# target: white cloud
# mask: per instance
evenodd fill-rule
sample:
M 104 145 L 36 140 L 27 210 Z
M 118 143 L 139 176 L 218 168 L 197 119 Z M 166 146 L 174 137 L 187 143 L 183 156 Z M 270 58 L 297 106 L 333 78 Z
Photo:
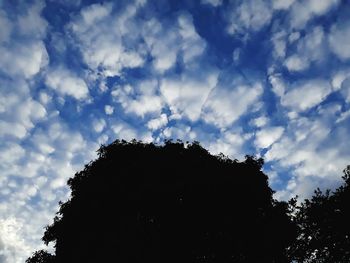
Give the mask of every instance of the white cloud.
M 274 73 L 268 76 L 270 77 L 268 78 L 272 87 L 272 91 L 278 96 L 280 97 L 284 95 L 286 89 L 284 81 L 282 78 L 281 74 L 274 74 Z
M 315 0 L 309 0 L 307 1 L 295 1 L 295 2 L 291 7 L 290 16 L 290 23 L 292 28 L 303 28 L 307 23 L 309 21 L 315 17 L 320 16 L 325 14 L 333 8 L 334 8 L 338 5 L 340 1 L 338 0 L 321 0 L 323 1 Z
M 330 45 L 331 51 L 339 57 L 339 59 L 344 60 L 344 61 L 350 59 L 350 45 L 349 41 L 350 37 L 350 22 L 341 22 L 337 24 L 336 24 L 332 27 L 328 38 Z
M 273 10 L 270 4 L 270 2 L 262 0 L 246 0 L 244 1 L 236 2 L 231 8 L 229 15 L 229 21 L 230 23 L 228 28 L 228 32 L 232 34 L 243 33 L 248 30 L 258 31 L 269 23 L 272 17 Z
M 79 16 L 71 23 L 69 27 L 77 41 L 79 47 L 82 53 L 85 63 L 93 70 L 101 73 L 105 76 L 111 76 L 120 75 L 123 68 L 133 68 L 142 66 L 144 62 L 143 55 L 138 51 L 139 47 L 132 48 L 131 46 L 127 47 L 123 45 L 123 37 L 130 33 L 125 30 L 130 27 L 126 25 L 134 16 L 140 4 L 137 3 L 128 5 L 123 12 L 119 14 L 112 13 L 112 4 L 96 4 L 83 8 Z
M 43 233 L 43 227 L 50 223 L 57 209 L 57 202 L 65 199 L 68 192 L 66 188 L 66 180 L 82 167 L 83 163 L 95 158 L 98 145 L 84 140 L 81 134 L 68 129 L 57 116 L 53 116 L 51 120 L 45 120 L 46 129 L 38 128 L 34 130 L 22 146 L 20 141 L 11 139 L 0 143 L 0 168 L 1 172 L 0 189 L 9 189 L 0 193 L 5 195 L 6 202 L 0 203 L 0 244 L 0 252 L 3 262 L 23 262 L 33 251 L 44 247 L 40 240 Z M 33 196 L 37 200 L 33 206 L 32 200 Z
M 321 15 L 327 12 L 332 7 L 338 5 L 340 1 L 338 0 L 326 0 L 321 2 L 317 0 L 310 0 L 308 4 L 310 8 L 315 14 L 320 15 Z
M 191 62 L 196 58 L 203 53 L 206 46 L 205 42 L 197 33 L 193 24 L 193 19 L 191 15 L 187 14 L 183 14 L 178 17 L 179 33 L 181 37 L 181 48 L 183 60 L 184 63 L 187 64 Z
M 222 153 L 230 157 L 230 158 L 239 159 L 243 159 L 244 157 L 244 152 L 242 148 L 245 142 L 246 141 L 244 136 L 245 135 L 240 132 L 236 131 L 224 131 L 220 136 L 220 137 L 215 140 L 213 140 L 213 139 L 208 142 L 204 141 L 205 146 L 207 147 L 211 154 L 218 154 Z
M 343 96 L 344 97 L 346 102 L 349 103 L 350 101 L 350 77 L 346 78 L 342 83 L 342 87 L 340 91 Z
M 347 111 L 343 112 L 342 112 L 340 116 L 336 119 L 336 123 L 339 123 L 349 118 L 350 116 L 350 110 Z
M 284 58 L 286 54 L 286 45 L 287 47 L 286 38 L 286 34 L 284 31 L 280 31 L 282 32 L 275 33 L 272 38 L 272 42 L 274 46 L 273 55 L 278 58 Z
M 2 59 L 0 61 L 0 66 L 2 71 L 7 74 L 15 77 L 19 76 L 20 77 L 30 78 L 37 74 L 43 68 L 48 64 L 48 55 L 45 47 L 42 41 L 36 41 L 24 44 L 14 43 L 9 47 L 0 47 L 0 55 Z
M 21 239 L 19 233 L 23 227 L 23 223 L 18 221 L 17 219 L 12 217 L 7 219 L 0 219 L 0 260 L 2 263 L 19 262 L 23 262 L 27 259 L 23 255 L 30 253 L 30 247 L 25 243 L 23 239 Z
M 182 124 L 177 124 L 174 126 L 168 127 L 164 129 L 162 133 L 165 138 L 170 138 L 175 139 L 173 138 L 179 139 L 183 141 L 193 141 L 197 136 L 196 132 L 192 129 L 192 127 Z
M 281 102 L 283 106 L 288 107 L 296 111 L 304 111 L 319 104 L 330 94 L 332 90 L 330 85 L 328 81 L 321 79 L 313 79 L 315 80 L 310 80 L 297 83 L 294 84 L 291 90 L 290 90 L 282 97 Z
M 92 123 L 93 128 L 95 131 L 95 132 L 99 133 L 103 131 L 106 126 L 106 121 L 103 119 L 94 119 Z
M 2 29 L 0 35 L 0 71 L 15 78 L 21 77 L 30 78 L 39 73 L 41 69 L 47 66 L 49 58 L 44 42 L 41 40 L 46 36 L 47 21 L 41 17 L 41 12 L 44 6 L 38 1 L 27 9 L 23 15 L 16 16 L 10 19 L 7 17 L 6 13 L 1 10 L 0 13 L 0 24 Z M 9 46 L 8 43 L 12 43 Z
M 23 16 L 18 17 L 18 25 L 19 31 L 18 33 L 24 36 L 29 36 L 32 38 L 34 37 L 39 39 L 43 38 L 46 34 L 47 29 L 48 25 L 47 21 L 41 16 L 42 9 L 46 6 L 42 3 L 44 2 L 37 1 L 34 5 L 30 6 Z
M 302 71 L 308 69 L 312 62 L 320 62 L 324 58 L 326 51 L 326 44 L 324 31 L 321 25 L 313 28 L 302 38 L 298 40 L 296 52 L 290 56 L 285 60 L 285 65 L 289 71 Z
M 52 97 L 47 93 L 43 91 L 41 93 L 40 91 L 39 98 L 40 102 L 44 105 L 48 104 L 51 101 Z
M 108 115 L 112 115 L 114 111 L 114 107 L 113 107 L 110 105 L 105 105 L 104 109 L 106 114 Z
M 17 138 L 22 139 L 27 135 L 27 130 L 25 126 L 19 123 L 7 122 L 0 120 L 0 135 L 1 137 L 8 136 Z
M 154 130 L 160 129 L 160 128 L 165 126 L 168 122 L 168 120 L 167 115 L 163 113 L 164 114 L 161 114 L 159 118 L 151 119 L 153 120 L 148 121 L 147 126 L 149 129 Z
M 94 24 L 99 22 L 109 15 L 112 11 L 112 6 L 109 2 L 108 4 L 95 4 L 85 7 L 81 12 L 81 16 L 86 26 L 90 26 Z
M 269 128 L 264 128 L 260 130 L 256 133 L 255 145 L 260 148 L 267 148 L 280 139 L 284 131 L 284 128 L 282 127 L 267 127 Z
M 293 4 L 295 0 L 272 0 L 273 8 L 278 10 L 281 9 L 287 9 Z
M 263 91 L 263 87 L 260 83 L 256 83 L 250 86 L 242 84 L 238 84 L 237 86 L 227 87 L 221 87 L 220 85 L 213 90 L 209 96 L 203 108 L 203 118 L 206 122 L 211 123 L 219 127 L 223 128 L 228 126 L 240 118 L 243 114 L 247 113 L 248 109 L 255 103 L 257 102 Z
M 302 198 L 307 197 L 312 194 L 312 190 L 319 186 L 331 187 L 338 183 L 342 174 L 341 171 L 348 165 L 349 153 L 346 145 L 342 144 L 345 135 L 349 129 L 342 123 L 335 124 L 334 114 L 341 109 L 336 104 L 336 107 L 328 107 L 318 111 L 316 115 L 312 117 L 298 117 L 290 121 L 279 141 L 273 144 L 266 154 L 264 159 L 268 162 L 274 161 L 276 169 L 282 169 L 276 167 L 281 167 L 288 170 L 292 175 L 290 182 L 280 195 L 289 196 L 297 194 Z M 315 182 L 307 187 L 303 187 L 303 183 L 310 180 L 306 178 L 311 178 Z
M 180 48 L 178 44 L 180 42 L 179 37 L 175 30 L 176 29 L 169 30 L 165 30 L 159 21 L 154 19 L 148 21 L 144 24 L 143 31 L 143 35 L 147 45 L 154 60 L 153 65 L 157 72 L 162 73 L 174 66 L 177 58 L 177 53 Z
M 306 57 L 301 57 L 297 55 L 293 55 L 289 57 L 288 57 L 285 62 L 285 66 L 287 67 L 289 71 L 301 71 L 307 69 L 309 66 L 309 62 L 304 58 Z
M 196 58 L 204 52 L 206 46 L 205 42 L 197 33 L 193 24 L 193 20 L 191 15 L 186 13 L 181 13 L 177 18 L 176 24 L 166 28 L 162 26 L 161 22 L 154 19 L 147 21 L 144 25 L 142 34 L 154 60 L 153 63 L 154 67 L 158 73 L 163 73 L 174 66 L 180 54 L 185 66 L 195 61 Z
M 201 0 L 201 3 L 204 4 L 213 5 L 211 6 L 217 7 L 221 5 L 222 5 L 222 0 Z
M 153 80 L 146 80 L 136 84 L 133 88 L 129 85 L 121 86 L 116 86 L 114 90 L 110 93 L 118 103 L 120 103 L 126 113 L 131 113 L 143 118 L 148 114 L 159 115 L 163 106 L 163 101 L 161 97 L 157 95 L 158 85 L 157 81 Z
M 187 118 L 192 121 L 198 120 L 201 114 L 203 106 L 208 97 L 210 92 L 215 86 L 217 82 L 217 74 L 214 70 L 214 72 L 209 72 L 204 76 L 198 76 L 195 78 L 192 76 L 183 75 L 180 79 L 172 78 L 166 78 L 161 81 L 160 87 L 160 91 L 170 109 L 173 114 L 180 114 L 180 116 Z
M 0 152 L 0 156 L 1 164 L 7 166 L 5 165 L 10 165 L 20 160 L 25 155 L 25 151 L 22 146 L 12 142 L 5 142 L 5 146 L 3 150 Z
M 14 137 L 15 138 L 22 139 L 27 136 L 28 132 L 34 127 L 36 123 L 44 120 L 47 116 L 47 112 L 43 105 L 37 101 L 31 98 L 29 87 L 23 80 L 7 82 L 0 79 L 0 87 L 2 92 L 2 96 L 0 99 L 0 112 L 1 116 L 0 125 L 0 136 Z
M 296 31 L 297 32 L 293 32 L 289 35 L 288 39 L 290 44 L 291 43 L 292 43 L 300 39 L 300 32 Z
M 45 80 L 45 84 L 49 87 L 56 91 L 58 94 L 71 96 L 78 100 L 86 99 L 89 95 L 89 91 L 87 86 L 84 80 L 78 76 L 73 72 L 61 67 L 62 68 L 51 69 L 47 74 Z
M 257 118 L 252 120 L 251 123 L 253 125 L 259 128 L 263 127 L 264 126 L 268 123 L 269 119 L 267 117 L 263 116 Z
M 125 122 L 121 121 L 117 121 L 111 125 L 111 129 L 115 135 L 117 139 L 123 139 L 127 141 L 129 141 L 133 139 L 141 140 L 145 142 L 149 142 L 153 141 L 152 133 L 148 131 L 137 130 L 136 128 Z
M 236 65 L 237 63 L 238 65 L 239 61 L 241 53 L 241 49 L 239 48 L 235 48 L 233 52 L 233 57 L 232 55 L 233 61 Z
M 345 79 L 346 79 L 350 77 L 350 70 L 348 69 L 344 69 L 346 70 L 340 70 L 337 72 L 333 74 L 331 82 L 333 90 L 335 91 L 340 90 Z

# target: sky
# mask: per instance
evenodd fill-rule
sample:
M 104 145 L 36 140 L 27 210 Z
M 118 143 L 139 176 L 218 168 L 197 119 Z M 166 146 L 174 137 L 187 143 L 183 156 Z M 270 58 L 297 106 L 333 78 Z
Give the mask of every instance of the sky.
M 302 199 L 310 196 L 316 187 L 333 189 L 341 183 L 342 170 L 350 163 L 350 148 L 347 144 L 350 137 L 350 3 L 345 0 L 170 0 L 158 1 L 146 0 L 90 1 L 48 0 L 44 1 L 4 0 L 0 2 L 0 263 L 22 263 L 33 251 L 44 247 L 41 241 L 45 226 L 52 222 L 60 200 L 65 201 L 70 195 L 65 181 L 97 156 L 96 151 L 101 144 L 107 144 L 117 139 L 135 139 L 161 144 L 166 139 L 198 141 L 213 154 L 223 153 L 233 159 L 243 160 L 246 153 L 265 158 L 264 170 L 277 199 L 286 200 L 297 195 Z

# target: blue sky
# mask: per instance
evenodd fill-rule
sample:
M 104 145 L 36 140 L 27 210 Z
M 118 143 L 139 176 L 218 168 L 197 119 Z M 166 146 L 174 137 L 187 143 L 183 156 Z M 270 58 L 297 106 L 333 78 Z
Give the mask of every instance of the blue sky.
M 34 250 L 42 246 L 40 240 L 45 225 L 51 222 L 59 201 L 70 197 L 65 181 L 96 156 L 99 145 L 108 143 L 118 138 L 129 140 L 133 138 L 160 143 L 166 139 L 198 140 L 215 155 L 222 152 L 232 158 L 242 159 L 246 153 L 265 158 L 265 169 L 277 199 L 287 199 L 293 196 L 308 197 L 316 187 L 336 187 L 341 181 L 342 171 L 350 162 L 350 149 L 347 144 L 350 137 L 350 5 L 344 0 L 257 0 L 233 1 L 215 0 L 157 1 L 145 0 L 108 2 L 55 0 L 39 1 L 5 1 L 0 1 L 0 258 L 0 263 L 22 262 Z

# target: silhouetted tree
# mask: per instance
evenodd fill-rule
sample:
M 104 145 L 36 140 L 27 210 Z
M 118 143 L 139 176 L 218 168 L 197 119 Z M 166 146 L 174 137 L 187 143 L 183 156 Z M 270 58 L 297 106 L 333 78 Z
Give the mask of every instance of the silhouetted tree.
M 305 200 L 300 206 L 297 211 L 296 218 L 296 222 L 299 226 L 298 237 L 295 243 L 291 248 L 294 260 L 298 262 L 323 263 L 327 262 L 338 263 L 350 262 L 350 165 L 344 171 L 344 184 L 337 189 L 332 193 L 328 190 L 323 192 L 319 189 L 316 190 L 314 196 L 309 200 Z
M 221 262 L 274 262 L 279 263 L 290 262 L 287 251 L 294 239 L 296 232 L 294 224 L 290 219 L 290 204 L 273 200 L 272 196 L 273 192 L 268 185 L 267 177 L 261 170 L 264 161 L 247 155 L 244 163 L 229 159 L 223 155 L 213 156 L 196 142 L 186 146 L 180 141 L 175 142 L 167 141 L 164 146 L 136 142 L 117 141 L 107 146 L 103 146 L 98 150 L 99 158 L 85 166 L 86 167 L 67 182 L 71 189 L 71 199 L 62 203 L 53 224 L 47 227 L 43 239 L 44 243 L 55 242 L 55 263 L 100 262 Z M 27 263 L 38 262 L 35 256 Z
M 32 257 L 28 258 L 26 261 L 26 263 L 54 263 L 55 258 L 56 257 L 46 251 L 42 250 L 40 250 L 33 253 Z

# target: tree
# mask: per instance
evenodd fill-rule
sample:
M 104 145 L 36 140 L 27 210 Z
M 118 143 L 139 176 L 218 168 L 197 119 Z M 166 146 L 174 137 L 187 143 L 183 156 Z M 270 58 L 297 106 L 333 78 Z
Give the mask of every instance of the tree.
M 33 253 L 32 257 L 28 258 L 26 261 L 26 263 L 54 263 L 55 258 L 56 257 L 46 251 L 42 250 L 40 250 Z
M 264 161 L 247 155 L 244 163 L 229 159 L 223 155 L 213 156 L 197 142 L 186 145 L 180 141 L 174 142 L 168 141 L 162 146 L 134 141 L 116 141 L 110 145 L 101 147 L 98 152 L 99 158 L 89 164 L 68 181 L 71 191 L 71 197 L 67 202 L 62 203 L 53 224 L 47 227 L 43 239 L 44 243 L 55 242 L 55 263 L 84 262 L 235 262 L 243 263 L 250 262 L 290 262 L 287 251 L 295 236 L 295 225 L 290 219 L 290 204 L 283 202 L 278 202 L 272 198 L 273 192 L 268 185 L 268 178 L 261 170 Z M 42 261 L 31 260 L 27 263 L 37 263 Z
M 329 262 L 336 263 L 350 262 L 350 165 L 344 171 L 344 184 L 334 191 L 332 194 L 330 190 L 323 192 L 319 189 L 316 190 L 314 196 L 309 200 L 305 200 L 300 206 L 297 211 L 296 218 L 296 222 L 299 226 L 298 237 L 295 243 L 291 248 L 294 260 L 298 262 L 323 263 Z

